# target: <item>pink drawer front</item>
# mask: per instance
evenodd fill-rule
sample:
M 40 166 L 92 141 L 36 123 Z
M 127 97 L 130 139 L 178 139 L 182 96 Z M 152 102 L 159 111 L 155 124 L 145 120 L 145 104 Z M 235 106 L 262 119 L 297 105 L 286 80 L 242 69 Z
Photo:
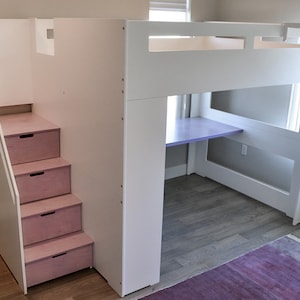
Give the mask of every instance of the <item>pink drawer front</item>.
M 54 210 L 42 213 L 41 214 L 28 217 L 22 219 L 23 239 L 25 246 L 38 242 L 81 230 L 81 204 L 79 204 L 74 206 L 68 207 L 62 209 Z
M 20 203 L 25 203 L 42 199 L 53 197 L 60 195 L 67 194 L 71 192 L 70 174 L 70 166 L 63 167 L 42 171 L 40 171 L 28 174 L 19 175 L 15 177 L 20 196 Z
M 5 138 L 11 162 L 13 165 L 23 163 L 39 160 L 57 157 L 60 155 L 60 129 L 47 131 L 31 133 L 18 135 L 8 136 Z
M 93 263 L 93 245 L 87 245 L 82 247 L 55 255 L 51 257 L 43 259 L 30 263 L 26 264 L 26 269 L 27 283 L 28 287 L 62 276 L 86 268 L 91 267 Z

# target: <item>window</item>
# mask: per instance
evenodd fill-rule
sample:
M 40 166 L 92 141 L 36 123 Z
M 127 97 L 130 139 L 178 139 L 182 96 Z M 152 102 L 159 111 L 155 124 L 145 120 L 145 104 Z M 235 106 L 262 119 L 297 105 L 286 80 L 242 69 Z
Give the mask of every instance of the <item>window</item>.
M 154 1 L 150 1 L 149 20 L 152 21 L 170 21 L 185 22 L 190 21 L 190 0 L 172 0 Z
M 167 108 L 167 125 L 171 127 L 175 126 L 175 120 L 177 119 L 186 118 L 190 116 L 190 104 L 191 100 L 190 99 L 190 95 L 181 95 L 179 96 L 170 96 L 168 97 Z
M 293 84 L 292 86 L 292 90 L 291 94 L 289 110 L 287 124 L 287 128 L 290 130 L 294 131 L 299 132 L 300 122 L 300 85 L 299 83 L 297 84 Z

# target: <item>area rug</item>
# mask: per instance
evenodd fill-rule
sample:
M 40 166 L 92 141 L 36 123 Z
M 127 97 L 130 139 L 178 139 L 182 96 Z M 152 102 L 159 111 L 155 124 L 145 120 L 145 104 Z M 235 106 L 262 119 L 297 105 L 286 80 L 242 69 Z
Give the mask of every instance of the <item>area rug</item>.
M 255 300 L 265 299 L 272 300 L 295 300 L 300 299 L 300 240 L 290 235 L 263 246 L 236 259 L 171 287 L 160 291 L 143 298 L 143 300 L 206 300 L 240 300 L 244 299 Z

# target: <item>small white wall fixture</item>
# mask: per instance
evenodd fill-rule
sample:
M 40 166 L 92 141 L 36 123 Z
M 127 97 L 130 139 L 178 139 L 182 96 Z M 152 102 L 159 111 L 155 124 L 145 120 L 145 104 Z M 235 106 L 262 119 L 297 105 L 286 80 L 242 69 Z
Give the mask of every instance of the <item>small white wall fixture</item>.
M 36 52 L 42 54 L 48 55 L 52 55 L 53 56 L 55 52 L 54 45 L 54 20 L 52 19 L 34 19 L 34 30 L 35 40 Z

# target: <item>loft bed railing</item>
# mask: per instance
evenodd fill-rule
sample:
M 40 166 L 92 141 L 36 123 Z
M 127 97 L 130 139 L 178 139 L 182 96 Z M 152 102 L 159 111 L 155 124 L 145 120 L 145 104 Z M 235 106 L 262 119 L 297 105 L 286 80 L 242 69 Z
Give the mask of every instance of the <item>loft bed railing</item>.
M 178 23 L 135 21 L 127 21 L 126 26 L 127 47 L 126 51 L 127 61 L 127 100 L 193 93 L 282 84 L 287 84 L 300 81 L 300 65 L 299 60 L 300 46 L 298 42 L 300 31 L 297 24 L 232 23 L 220 22 Z
M 206 22 L 204 23 L 196 23 L 201 24 L 201 28 L 198 32 L 193 30 L 188 35 L 187 30 L 181 31 L 184 33 L 175 35 L 168 30 L 164 30 L 161 32 L 158 30 L 154 32 L 160 32 L 160 35 L 149 36 L 149 51 L 153 52 L 160 51 L 177 51 L 210 50 L 258 49 L 279 48 L 299 48 L 298 40 L 300 33 L 300 29 L 299 24 L 263 24 L 216 22 Z M 254 29 L 253 25 L 257 25 L 257 29 Z

